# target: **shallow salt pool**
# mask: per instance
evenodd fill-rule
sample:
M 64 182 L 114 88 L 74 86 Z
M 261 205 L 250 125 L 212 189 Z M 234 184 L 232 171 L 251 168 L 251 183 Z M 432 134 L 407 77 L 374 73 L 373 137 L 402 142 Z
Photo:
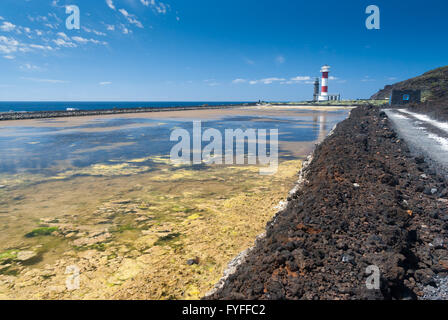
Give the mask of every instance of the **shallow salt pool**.
M 335 124 L 347 117 L 348 109 L 331 111 L 242 109 L 230 112 L 216 110 L 212 113 L 163 113 L 134 117 L 107 117 L 24 121 L 0 125 L 0 298 L 34 298 L 57 299 L 81 298 L 104 299 L 114 298 L 195 299 L 206 293 L 219 278 L 228 261 L 251 244 L 275 213 L 275 207 L 293 186 L 303 159 Z M 169 140 L 172 129 L 181 128 L 191 132 L 194 120 L 201 120 L 203 129 L 214 128 L 222 132 L 226 129 L 279 129 L 279 168 L 275 175 L 261 176 L 257 165 L 174 165 L 169 158 L 170 149 L 177 143 Z M 80 287 L 74 290 L 66 290 L 67 270 L 80 270 Z M 186 264 L 187 260 L 195 260 L 193 265 Z

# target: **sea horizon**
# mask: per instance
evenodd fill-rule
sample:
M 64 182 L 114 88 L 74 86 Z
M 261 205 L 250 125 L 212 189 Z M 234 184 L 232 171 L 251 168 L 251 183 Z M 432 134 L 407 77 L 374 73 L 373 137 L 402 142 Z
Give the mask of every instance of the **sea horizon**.
M 158 108 L 162 107 L 166 108 L 175 107 L 187 107 L 209 105 L 209 106 L 230 105 L 237 105 L 247 103 L 253 103 L 253 101 L 101 101 L 96 101 L 0 101 L 0 113 L 9 112 L 27 112 L 50 111 L 64 111 L 68 108 L 79 110 L 101 110 L 105 109 L 150 108 Z

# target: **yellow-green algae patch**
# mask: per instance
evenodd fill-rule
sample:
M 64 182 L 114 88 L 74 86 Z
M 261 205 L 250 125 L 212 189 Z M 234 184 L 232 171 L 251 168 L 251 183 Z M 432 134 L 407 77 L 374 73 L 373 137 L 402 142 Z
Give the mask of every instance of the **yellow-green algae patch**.
M 116 176 L 125 175 L 138 174 L 146 171 L 150 169 L 149 167 L 145 167 L 137 166 L 127 163 L 121 163 L 119 164 L 96 164 L 91 166 L 84 169 L 79 169 L 67 171 L 56 176 L 56 178 L 61 179 L 65 179 L 77 175 L 105 176 Z
M 280 162 L 277 174 L 270 176 L 259 175 L 259 166 L 208 166 L 200 170 L 189 167 L 175 167 L 167 164 L 166 157 L 130 160 L 124 164 L 97 165 L 81 170 L 85 175 L 75 176 L 75 172 L 66 173 L 71 179 L 51 180 L 31 186 L 4 190 L 6 200 L 0 203 L 0 211 L 8 211 L 8 215 L 0 217 L 3 227 L 0 233 L 0 252 L 28 250 L 39 252 L 40 260 L 28 266 L 13 262 L 9 268 L 14 268 L 15 274 L 0 271 L 0 295 L 5 298 L 42 299 L 197 299 L 210 290 L 220 277 L 228 262 L 240 252 L 253 245 L 256 236 L 263 232 L 266 224 L 276 212 L 275 208 L 293 186 L 302 162 L 298 160 Z M 67 269 L 70 265 L 80 269 L 80 289 L 70 291 L 66 289 Z M 32 230 L 52 230 L 51 237 L 24 237 Z M 157 170 L 141 170 L 132 164 L 147 161 L 157 164 Z M 195 260 L 194 264 L 188 264 L 187 260 Z
M 3 174 L 0 178 L 0 185 L 4 185 L 10 187 L 22 187 L 29 185 L 56 180 L 62 180 L 69 179 L 77 175 L 90 176 L 106 176 L 110 177 L 114 176 L 135 175 L 151 170 L 151 166 L 138 165 L 145 162 L 151 162 L 155 166 L 163 166 L 165 167 L 160 169 L 166 172 L 170 172 L 174 169 L 186 166 L 181 164 L 172 163 L 169 157 L 163 156 L 151 156 L 149 157 L 124 160 L 111 160 L 107 163 L 100 163 L 91 165 L 86 167 L 78 168 L 73 167 L 62 171 L 54 175 L 32 174 L 27 174 L 23 173 L 19 174 Z M 173 177 L 168 177 L 170 179 L 177 179 L 178 176 Z M 69 167 L 71 166 L 65 163 L 65 167 Z M 166 174 L 159 177 L 167 177 Z

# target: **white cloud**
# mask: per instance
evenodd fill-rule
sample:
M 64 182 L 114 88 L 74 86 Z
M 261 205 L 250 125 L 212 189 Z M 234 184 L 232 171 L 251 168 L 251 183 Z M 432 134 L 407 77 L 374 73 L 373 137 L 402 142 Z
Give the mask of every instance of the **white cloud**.
M 253 80 L 249 82 L 252 85 L 258 84 L 259 83 L 266 84 L 271 84 L 275 82 L 287 81 L 283 78 L 272 77 L 270 78 L 266 78 L 258 80 Z
M 48 51 L 46 50 L 50 51 L 54 49 L 50 46 L 46 46 L 34 44 L 29 45 L 30 48 L 38 49 L 46 51 Z
M 106 81 L 104 82 L 100 82 L 99 85 L 104 86 L 112 84 L 112 82 Z
M 119 12 L 122 13 L 123 16 L 128 17 L 130 14 L 124 9 L 119 9 Z
M 19 51 L 23 53 L 30 52 L 33 50 L 28 46 L 22 44 L 21 43 L 22 47 L 19 47 L 18 50 Z
M 264 78 L 265 79 L 254 80 L 248 81 L 244 79 L 236 79 L 232 81 L 232 82 L 236 84 L 239 83 L 245 83 L 247 82 L 252 85 L 259 84 L 263 84 L 267 85 L 275 83 L 286 84 L 291 84 L 306 83 L 310 82 L 313 83 L 310 76 L 298 76 L 288 79 L 276 77 Z
M 294 82 L 302 81 L 306 81 L 311 80 L 311 77 L 307 76 L 299 76 L 289 79 Z
M 48 17 L 44 16 L 39 16 L 35 17 L 30 15 L 27 15 L 28 19 L 32 22 L 36 21 L 40 22 L 44 22 L 48 21 Z
M 106 36 L 106 34 L 102 32 L 98 31 L 94 29 L 90 29 L 86 27 L 82 26 L 82 28 L 85 32 L 90 33 L 94 33 L 95 35 L 102 36 Z
M 51 12 L 52 13 L 48 13 L 48 17 L 49 16 L 55 19 L 56 21 L 61 22 L 62 22 L 61 18 L 58 17 L 55 13 Z
M 16 59 L 15 58 L 15 57 L 11 55 L 5 55 L 4 58 L 10 60 Z
M 5 32 L 9 32 L 14 30 L 16 27 L 16 25 L 15 25 L 10 22 L 4 21 L 2 25 L 0 26 L 0 30 Z
M 9 38 L 4 36 L 0 36 L 0 53 L 2 53 L 11 56 L 11 53 L 20 52 L 24 53 L 32 51 L 34 49 L 49 51 L 53 50 L 54 49 L 50 46 L 46 45 L 30 44 L 21 43 L 15 39 L 13 38 Z
M 22 70 L 27 71 L 39 71 L 43 69 L 39 67 L 31 64 L 29 63 L 27 63 L 20 66 L 21 71 Z
M 263 79 L 260 81 L 264 84 L 273 84 L 271 83 L 279 81 L 283 81 L 286 79 L 280 78 L 265 78 L 267 79 Z
M 127 34 L 132 33 L 132 30 L 129 30 L 126 26 L 122 25 L 121 24 L 122 32 L 123 34 Z
M 106 3 L 109 8 L 113 10 L 116 10 L 116 8 L 114 4 L 113 5 L 113 0 L 106 0 Z
M 287 60 L 283 57 L 285 56 L 280 55 L 276 57 L 275 61 L 279 64 L 282 64 Z
M 73 40 L 79 43 L 85 44 L 89 42 L 89 40 L 85 38 L 79 36 L 76 36 L 72 37 L 72 39 Z
M 0 36 L 0 43 L 3 43 L 7 45 L 14 46 L 18 46 L 19 44 L 19 42 L 13 38 L 9 38 L 4 36 Z
M 280 82 L 280 84 L 285 85 L 299 84 L 301 83 L 308 84 L 312 84 L 315 82 L 311 81 L 311 76 L 298 76 L 291 78 L 288 80 L 287 80 Z
M 92 30 L 92 31 L 95 35 L 102 36 L 106 36 L 107 34 L 96 30 Z
M 59 2 L 61 0 L 53 0 L 51 4 L 53 7 L 60 8 L 64 8 L 67 6 L 63 5 L 60 5 Z
M 18 50 L 19 45 L 20 45 L 18 41 L 13 38 L 9 38 L 4 36 L 0 36 L 0 52 L 8 55 L 11 53 L 17 52 Z
M 66 41 L 66 40 L 60 38 L 60 39 L 53 40 L 53 41 L 57 46 L 64 47 L 76 47 L 78 46 L 74 43 L 70 41 Z
M 48 23 L 43 25 L 51 29 L 56 29 L 59 27 L 57 26 L 59 25 L 55 24 Z
M 46 16 L 32 16 L 28 15 L 27 17 L 29 21 L 34 22 L 38 22 L 42 24 L 42 25 L 46 27 L 54 30 L 58 29 L 61 23 L 63 22 L 61 18 L 60 18 L 54 13 L 48 13 L 48 15 Z M 58 7 L 62 8 L 65 6 L 60 6 Z
M 156 13 L 162 14 L 166 14 L 169 8 L 169 5 L 161 2 L 157 2 L 154 0 L 140 0 L 140 1 L 143 5 L 147 7 L 151 7 Z
M 238 79 L 233 80 L 232 83 L 237 84 L 245 83 L 248 81 L 245 79 L 238 78 Z
M 78 47 L 78 44 L 82 44 L 91 43 L 101 45 L 107 45 L 107 42 L 100 41 L 95 39 L 85 39 L 81 37 L 74 37 L 70 39 L 65 32 L 48 31 L 44 32 L 39 30 L 33 30 L 27 27 L 17 26 L 9 22 L 4 22 L 0 27 L 1 30 L 15 31 L 18 34 L 30 39 L 39 40 L 36 36 L 40 37 L 45 34 L 52 35 L 56 34 L 56 38 L 52 40 L 47 38 L 40 38 L 41 42 L 33 41 L 35 43 L 27 43 L 20 40 L 18 41 L 12 37 L 0 36 L 0 54 L 7 55 L 10 59 L 14 53 L 22 53 L 42 51 L 47 52 L 57 50 L 62 47 L 73 48 Z M 31 21 L 44 22 L 49 19 L 45 16 L 41 16 L 30 19 Z M 89 31 L 98 35 L 104 34 L 95 30 L 89 30 Z M 50 14 L 47 16 L 57 19 L 54 14 Z
M 212 87 L 217 86 L 219 85 L 218 81 L 217 83 L 215 79 L 207 79 L 209 80 L 204 80 L 205 83 L 207 83 L 207 85 Z
M 114 31 L 115 30 L 115 26 L 113 25 L 106 25 L 108 31 Z
M 31 82 L 48 83 L 59 84 L 68 83 L 68 81 L 62 80 L 47 79 L 33 78 L 25 77 L 21 77 L 22 80 L 33 81 Z
M 38 35 L 42 35 L 42 32 L 38 30 L 33 30 L 29 27 L 20 26 L 8 21 L 3 21 L 0 25 L 0 31 L 5 32 L 9 32 L 13 33 L 13 32 L 18 35 L 22 35 L 28 38 L 29 39 L 33 39 L 33 37 L 35 33 Z M 0 23 L 1 21 L 3 19 L 0 19 Z
M 0 15 L 0 20 L 4 20 L 5 19 L 1 16 Z
M 254 65 L 255 63 L 256 62 L 250 59 L 246 58 L 244 59 L 246 63 L 250 65 Z
M 136 19 L 135 16 L 129 13 L 124 9 L 119 9 L 119 12 L 127 19 L 129 23 L 133 24 L 140 28 L 144 28 L 141 22 Z
M 373 82 L 377 80 L 373 79 L 369 76 L 365 76 L 362 80 L 361 78 L 361 82 Z
M 57 32 L 57 36 L 58 36 L 63 39 L 68 41 L 69 40 L 70 40 L 68 36 L 63 32 L 59 32 L 58 34 Z
M 107 45 L 107 42 L 102 42 L 95 39 L 89 39 L 78 36 L 74 36 L 73 38 L 72 36 L 72 40 L 78 43 L 82 44 L 86 44 L 90 42 L 91 43 L 96 44 L 100 44 Z
M 166 14 L 168 9 L 168 5 L 167 5 L 163 3 L 159 2 L 159 3 L 154 5 L 154 9 L 155 9 L 157 13 L 162 14 Z

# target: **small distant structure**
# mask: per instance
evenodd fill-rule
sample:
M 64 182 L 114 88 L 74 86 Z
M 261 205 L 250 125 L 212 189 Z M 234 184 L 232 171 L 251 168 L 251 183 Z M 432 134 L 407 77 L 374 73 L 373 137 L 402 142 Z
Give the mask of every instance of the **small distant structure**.
M 392 90 L 391 96 L 389 101 L 390 105 L 402 105 L 410 103 L 417 103 L 421 102 L 421 90 Z
M 317 102 L 319 98 L 320 86 L 319 78 L 316 78 L 314 84 L 314 88 L 313 101 L 316 102 Z
M 339 94 L 329 94 L 328 96 L 328 100 L 331 101 L 340 101 L 341 99 L 341 95 Z
M 66 111 L 72 112 L 75 111 L 79 111 L 79 109 L 77 108 L 73 108 L 69 107 L 65 109 L 67 110 Z

